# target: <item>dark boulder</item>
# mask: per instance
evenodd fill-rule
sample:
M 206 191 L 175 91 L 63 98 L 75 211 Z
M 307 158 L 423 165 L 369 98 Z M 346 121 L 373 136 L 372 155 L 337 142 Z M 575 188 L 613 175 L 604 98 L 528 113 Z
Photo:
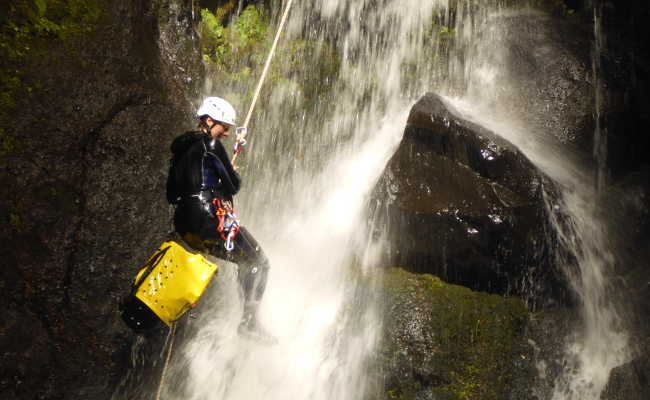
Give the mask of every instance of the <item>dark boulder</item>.
M 375 190 L 377 218 L 382 218 L 388 233 L 391 263 L 408 266 L 412 271 L 433 273 L 450 282 L 496 293 L 524 293 L 534 302 L 543 298 L 545 303 L 560 297 L 561 288 L 551 263 L 552 230 L 547 225 L 544 191 L 552 192 L 548 181 L 528 159 L 509 143 L 487 130 L 464 119 L 438 95 L 428 93 L 416 103 L 410 113 L 402 142 L 389 163 Z

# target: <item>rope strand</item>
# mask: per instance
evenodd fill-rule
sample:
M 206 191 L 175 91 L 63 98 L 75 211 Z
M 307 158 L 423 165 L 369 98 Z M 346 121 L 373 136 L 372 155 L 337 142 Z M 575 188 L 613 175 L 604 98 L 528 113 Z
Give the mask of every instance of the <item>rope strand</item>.
M 172 351 L 176 327 L 176 323 L 173 323 L 171 327 L 171 333 L 168 352 L 167 355 L 161 376 L 156 396 L 156 400 L 160 400 L 162 390 L 166 376 L 167 369 L 170 362 Z
M 243 139 L 247 134 L 247 128 L 251 118 L 264 82 L 265 80 L 281 34 L 287 19 L 293 0 L 288 0 L 275 36 L 274 41 L 267 57 L 262 74 L 259 80 L 250 106 L 243 125 L 244 131 L 242 135 L 237 139 Z M 233 166 L 238 154 L 238 153 L 235 153 L 232 160 Z

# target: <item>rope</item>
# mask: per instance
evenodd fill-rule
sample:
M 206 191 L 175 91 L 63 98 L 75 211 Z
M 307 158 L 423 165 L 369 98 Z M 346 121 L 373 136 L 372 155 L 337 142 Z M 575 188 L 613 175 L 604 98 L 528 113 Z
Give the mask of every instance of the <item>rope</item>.
M 161 376 L 156 396 L 156 400 L 160 400 L 160 398 L 165 379 L 168 367 L 171 357 L 176 327 L 176 323 L 173 323 L 171 329 L 171 334 L 169 347 L 167 355 Z
M 239 140 L 243 140 L 247 134 L 247 128 L 260 93 L 263 84 L 265 80 L 281 34 L 288 16 L 293 0 L 288 0 L 286 5 L 271 48 L 267 57 L 262 74 L 259 80 L 250 106 L 243 125 L 243 132 L 240 137 L 236 138 Z M 235 153 L 232 160 L 233 166 L 238 154 L 238 153 Z

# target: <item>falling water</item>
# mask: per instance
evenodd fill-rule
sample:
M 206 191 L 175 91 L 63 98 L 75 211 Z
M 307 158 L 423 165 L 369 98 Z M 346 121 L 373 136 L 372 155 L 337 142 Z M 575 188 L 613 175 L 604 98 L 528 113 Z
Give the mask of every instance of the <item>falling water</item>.
M 529 10 L 510 11 L 493 9 L 481 19 L 467 13 L 464 18 L 474 21 L 470 26 L 459 24 L 458 29 L 465 32 L 458 35 L 465 40 L 466 49 L 461 51 L 463 63 L 461 80 L 465 91 L 449 100 L 467 117 L 491 129 L 514 144 L 537 166 L 557 184 L 559 195 L 546 195 L 549 216 L 558 236 L 559 246 L 557 261 L 564 272 L 579 301 L 582 320 L 576 323 L 571 334 L 565 338 L 566 348 L 561 372 L 553 384 L 552 394 L 542 394 L 543 398 L 558 400 L 599 400 L 612 369 L 624 363 L 629 357 L 628 340 L 620 314 L 620 306 L 615 300 L 612 274 L 616 261 L 611 237 L 614 233 L 607 230 L 603 214 L 598 205 L 598 188 L 603 184 L 600 175 L 596 185 L 589 167 L 580 163 L 564 148 L 548 138 L 548 132 L 538 127 L 529 115 L 524 115 L 524 109 L 513 105 L 512 99 L 521 99 L 509 71 L 508 59 L 501 38 L 505 36 L 503 17 L 516 17 L 522 20 L 535 13 Z M 537 43 L 528 43 L 532 48 L 545 49 L 544 36 L 537 36 Z M 604 143 L 596 141 L 597 157 L 604 155 Z M 597 89 L 596 97 L 600 107 L 600 94 Z
M 229 268 L 218 278 L 219 293 L 205 301 L 193 335 L 183 347 L 183 359 L 175 362 L 175 378 L 167 391 L 187 399 L 362 399 L 372 384 L 366 377 L 382 323 L 376 311 L 360 286 L 373 284 L 363 273 L 369 267 L 364 212 L 368 196 L 400 140 L 409 108 L 426 85 L 415 82 L 413 77 L 427 78 L 425 58 L 434 50 L 425 47 L 425 39 L 430 33 L 434 6 L 444 10 L 445 1 L 366 0 L 362 1 L 325 0 L 295 2 L 279 59 L 279 71 L 289 71 L 294 67 L 288 53 L 306 42 L 310 51 L 302 53 L 302 67 L 288 79 L 276 81 L 256 111 L 247 154 L 241 164 L 245 185 L 238 197 L 238 213 L 243 223 L 256 236 L 271 261 L 271 272 L 260 316 L 267 329 L 278 338 L 279 345 L 266 346 L 240 338 L 235 331 L 241 309 Z M 219 87 L 219 82 L 212 82 L 211 92 L 238 101 L 242 94 Z M 319 65 L 330 63 L 336 71 L 328 77 L 319 77 Z M 309 92 L 305 82 L 317 82 L 318 90 Z
M 240 338 L 235 331 L 242 311 L 233 265 L 225 264 L 196 319 L 192 319 L 174 361 L 165 394 L 170 398 L 199 399 L 361 399 L 374 388 L 367 374 L 381 329 L 381 316 L 359 287 L 371 284 L 363 274 L 372 264 L 366 238 L 364 211 L 367 197 L 400 139 L 410 106 L 426 91 L 444 92 L 465 115 L 508 139 L 559 185 L 561 196 L 548 198 L 548 205 L 561 245 L 573 255 L 565 262 L 566 273 L 582 305 L 583 322 L 567 340 L 566 370 L 556 381 L 553 399 L 598 399 L 611 369 L 626 360 L 626 337 L 609 294 L 609 273 L 615 258 L 593 200 L 592 176 L 557 149 L 551 148 L 543 133 L 531 126 L 525 118 L 513 113 L 508 100 L 511 79 L 500 55 L 499 26 L 493 17 L 507 13 L 500 1 L 484 1 L 482 8 L 468 0 L 357 0 L 309 0 L 294 3 L 284 44 L 310 50 L 299 53 L 302 68 L 294 69 L 296 60 L 279 58 L 277 73 L 289 78 L 276 80 L 255 113 L 248 151 L 240 167 L 246 183 L 236 204 L 243 224 L 255 235 L 269 257 L 272 268 L 261 312 L 262 321 L 280 343 L 269 347 Z M 227 88 L 211 81 L 208 92 L 233 100 L 244 114 L 246 88 Z M 324 75 L 321 65 L 330 64 L 331 71 Z M 318 82 L 316 90 L 309 89 L 309 82 Z
M 592 70 L 593 72 L 595 105 L 594 110 L 595 118 L 594 141 L 593 154 L 598 166 L 596 173 L 596 185 L 599 190 L 603 188 L 606 182 L 607 146 L 607 132 L 606 127 L 602 124 L 604 102 L 603 97 L 603 87 L 601 67 L 601 56 L 604 43 L 604 36 L 602 32 L 602 20 L 603 4 L 597 0 L 593 6 L 594 24 L 594 43 L 592 53 Z

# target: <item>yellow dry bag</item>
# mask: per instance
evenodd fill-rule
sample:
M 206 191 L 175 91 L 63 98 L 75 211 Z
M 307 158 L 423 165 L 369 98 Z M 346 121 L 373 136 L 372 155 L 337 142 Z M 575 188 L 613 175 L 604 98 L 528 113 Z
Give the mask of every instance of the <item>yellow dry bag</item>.
M 169 240 L 162 244 L 136 276 L 134 284 L 134 295 L 156 314 L 165 324 L 169 325 L 178 319 L 196 303 L 219 268 L 216 264 L 208 260 L 201 254 L 190 249 L 177 241 Z

